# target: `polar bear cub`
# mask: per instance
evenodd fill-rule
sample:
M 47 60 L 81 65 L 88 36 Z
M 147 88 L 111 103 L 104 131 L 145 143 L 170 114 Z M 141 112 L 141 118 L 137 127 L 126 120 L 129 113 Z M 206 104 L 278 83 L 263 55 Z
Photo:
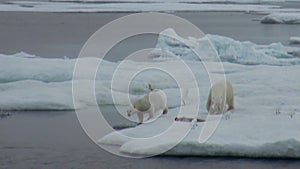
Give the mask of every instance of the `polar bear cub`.
M 139 124 L 143 123 L 144 115 L 145 113 L 149 113 L 149 117 L 148 120 L 153 118 L 154 117 L 154 113 L 160 110 L 163 110 L 163 114 L 166 114 L 168 111 L 167 105 L 166 96 L 163 91 L 157 90 L 155 90 L 148 93 L 148 94 L 137 100 L 132 104 L 130 105 L 129 106 L 127 110 L 127 114 L 129 117 L 134 114 L 137 114 L 139 120 Z
M 227 111 L 234 109 L 234 94 L 232 85 L 229 80 L 224 80 L 218 82 L 211 87 L 208 97 L 206 107 L 210 115 L 211 114 L 221 114 L 225 112 L 226 110 L 226 105 L 228 105 Z

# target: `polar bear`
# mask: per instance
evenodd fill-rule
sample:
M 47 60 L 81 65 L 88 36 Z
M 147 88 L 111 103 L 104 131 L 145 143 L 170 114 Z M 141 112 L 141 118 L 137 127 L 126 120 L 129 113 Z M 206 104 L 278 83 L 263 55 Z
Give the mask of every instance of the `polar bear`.
M 139 121 L 139 124 L 143 123 L 143 118 L 145 113 L 149 113 L 149 117 L 148 120 L 153 118 L 154 117 L 154 113 L 160 110 L 163 110 L 163 114 L 167 114 L 168 110 L 166 103 L 166 98 L 165 93 L 159 90 L 155 90 L 148 93 L 148 94 L 137 100 L 132 104 L 130 105 L 129 106 L 127 110 L 127 114 L 129 117 L 134 114 L 137 113 Z
M 211 87 L 208 97 L 206 107 L 210 115 L 211 114 L 221 114 L 225 112 L 226 110 L 226 103 L 228 106 L 227 111 L 234 109 L 234 94 L 232 85 L 229 80 L 224 80 L 218 82 Z

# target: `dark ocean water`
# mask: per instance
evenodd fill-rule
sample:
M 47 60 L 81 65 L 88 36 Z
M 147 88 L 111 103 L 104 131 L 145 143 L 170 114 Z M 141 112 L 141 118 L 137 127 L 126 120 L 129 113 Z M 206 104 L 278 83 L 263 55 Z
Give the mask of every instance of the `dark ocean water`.
M 84 44 L 93 33 L 106 24 L 118 18 L 130 14 L 128 13 L 46 13 L 14 12 L 0 12 L 0 44 L 0 53 L 11 54 L 22 51 L 42 57 L 57 57 L 61 58 L 64 56 L 71 58 L 76 58 Z M 295 36 L 300 36 L 300 25 L 270 24 L 260 24 L 259 20 L 263 15 L 259 15 L 231 12 L 179 12 L 174 14 L 190 21 L 205 33 L 227 36 L 242 41 L 249 41 L 260 44 L 269 44 L 275 42 L 280 42 L 288 46 L 288 37 Z M 157 36 L 153 35 L 142 35 L 129 38 L 116 45 L 106 56 L 106 59 L 114 61 L 119 60 L 137 50 L 145 48 L 151 48 L 155 47 Z

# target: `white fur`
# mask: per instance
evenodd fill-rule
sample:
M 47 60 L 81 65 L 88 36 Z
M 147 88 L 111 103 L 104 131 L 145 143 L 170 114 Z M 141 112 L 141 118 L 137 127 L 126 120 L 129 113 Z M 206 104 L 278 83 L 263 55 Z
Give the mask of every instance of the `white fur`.
M 166 98 L 165 93 L 159 90 L 155 90 L 148 93 L 148 94 L 137 100 L 132 104 L 128 106 L 127 112 L 128 116 L 130 116 L 134 114 L 137 114 L 139 121 L 139 123 L 143 123 L 144 115 L 145 113 L 149 113 L 149 117 L 148 120 L 153 118 L 154 117 L 154 113 L 160 110 L 163 110 L 164 114 L 166 114 L 168 110 L 168 109 L 166 105 Z M 146 106 L 148 109 L 146 110 L 139 110 L 139 108 L 137 107 L 144 106 L 139 104 L 144 104 L 148 105 L 149 103 L 149 108 Z
M 221 114 L 225 112 L 226 110 L 226 105 L 228 105 L 228 110 L 234 109 L 234 97 L 233 88 L 230 82 L 228 80 L 226 81 L 222 81 L 218 82 L 211 87 L 208 98 L 206 107 L 210 114 Z

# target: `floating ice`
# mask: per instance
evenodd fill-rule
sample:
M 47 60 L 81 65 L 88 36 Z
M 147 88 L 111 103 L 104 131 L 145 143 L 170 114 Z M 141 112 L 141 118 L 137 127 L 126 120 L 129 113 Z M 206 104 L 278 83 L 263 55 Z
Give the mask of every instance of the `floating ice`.
M 201 144 L 197 141 L 204 123 L 199 123 L 189 133 L 178 145 L 169 151 L 166 152 L 162 155 L 187 156 L 193 155 L 200 156 L 226 156 L 259 157 L 281 157 L 300 158 L 300 134 L 298 130 L 300 126 L 299 122 L 300 118 L 299 96 L 300 92 L 298 83 L 300 79 L 298 75 L 300 69 L 299 65 L 291 66 L 274 66 L 260 65 L 254 66 L 238 65 L 230 63 L 224 63 L 225 70 L 234 68 L 238 71 L 226 75 L 228 79 L 231 81 L 235 90 L 235 96 L 236 108 L 227 121 L 224 116 L 216 131 L 206 143 Z M 169 110 L 168 114 L 159 118 L 154 122 L 148 124 L 144 124 L 134 128 L 127 129 L 112 133 L 99 139 L 98 143 L 102 145 L 111 144 L 119 146 L 121 152 L 133 155 L 146 156 L 155 154 L 173 145 L 173 137 L 159 142 L 147 142 L 147 139 L 135 139 L 138 138 L 146 138 L 159 134 L 175 123 L 180 123 L 184 126 L 192 128 L 193 124 L 188 122 L 174 122 L 174 118 L 177 116 L 178 108 L 174 108 Z M 205 114 L 205 106 L 201 106 L 199 114 L 203 118 Z M 278 107 L 282 113 L 275 114 Z M 205 95 L 203 102 L 208 93 L 202 93 Z M 290 116 L 293 112 L 294 116 Z
M 177 107 L 181 105 L 178 86 L 172 77 L 165 73 L 157 71 L 148 71 L 142 72 L 133 79 L 127 79 L 124 75 L 122 80 L 116 81 L 117 85 L 110 85 L 113 83 L 112 78 L 113 74 L 119 64 L 103 60 L 99 66 L 96 77 L 82 73 L 75 79 L 72 78 L 75 61 L 75 59 L 53 59 L 30 57 L 30 54 L 23 53 L 19 53 L 14 55 L 0 55 L 0 109 L 4 110 L 64 110 L 75 109 L 72 100 L 72 79 L 74 83 L 82 83 L 80 82 L 95 84 L 95 90 L 96 100 L 99 105 L 107 104 L 124 105 L 129 105 L 128 94 L 133 99 L 150 91 L 149 83 L 152 89 L 161 89 L 165 91 L 170 98 L 168 104 L 169 107 Z M 158 63 L 154 62 L 146 63 L 138 63 L 131 61 L 126 61 L 124 65 L 126 65 L 118 70 L 125 75 L 130 72 L 136 72 L 143 65 L 150 65 L 156 64 L 167 65 L 164 63 Z M 80 92 L 83 96 L 78 108 L 84 108 L 92 103 L 85 98 L 84 94 L 86 89 L 82 88 Z M 100 59 L 94 58 L 83 58 L 87 65 L 96 64 Z M 124 98 L 114 102 L 111 96 L 112 92 L 117 93 L 118 96 Z M 178 64 L 178 61 L 170 61 L 171 63 Z M 189 84 L 192 79 L 183 83 Z M 130 84 L 128 90 L 126 84 Z M 22 55 L 27 56 L 22 58 Z M 173 69 L 175 71 L 181 71 Z
M 223 62 L 226 78 L 232 82 L 234 90 L 236 108 L 231 114 L 229 119 L 223 118 L 216 131 L 208 141 L 203 144 L 198 143 L 199 135 L 204 123 L 200 123 L 196 126 L 188 122 L 174 122 L 174 118 L 178 115 L 178 108 L 171 108 L 168 114 L 159 118 L 155 121 L 151 123 L 141 125 L 134 128 L 113 132 L 99 139 L 98 143 L 102 145 L 110 144 L 118 146 L 120 151 L 126 154 L 142 156 L 148 156 L 160 154 L 162 150 L 173 148 L 166 152 L 162 155 L 187 156 L 226 156 L 259 157 L 279 157 L 300 158 L 300 134 L 298 130 L 300 126 L 299 87 L 300 76 L 298 76 L 300 68 L 299 60 L 286 52 L 292 48 L 283 47 L 280 43 L 268 45 L 259 45 L 249 42 L 240 42 L 229 38 L 213 35 L 209 35 L 201 39 L 190 38 L 186 39 L 177 36 L 171 28 L 161 33 L 157 47 L 169 54 L 160 57 L 166 57 L 162 63 L 180 59 L 185 59 L 194 72 L 199 77 L 204 77 L 200 69 L 196 71 L 202 62 L 191 52 L 190 48 L 200 50 L 202 55 L 209 54 L 213 54 L 206 51 L 208 43 L 206 38 L 210 39 L 213 45 L 223 60 L 228 62 Z M 179 123 L 184 128 L 190 126 L 191 130 L 185 138 L 176 146 L 172 148 L 174 144 L 174 139 L 170 137 L 160 141 L 150 141 L 146 139 L 160 134 L 172 125 L 172 123 Z M 203 118 L 206 114 L 205 103 L 209 87 L 200 91 L 201 100 L 199 116 Z M 177 129 L 176 133 L 169 133 L 177 136 L 182 131 Z M 177 37 L 181 42 L 175 40 L 167 36 Z M 205 56 L 200 59 L 209 59 L 209 57 Z M 218 74 L 222 72 L 217 71 L 212 74 Z M 159 55 L 158 49 L 154 54 Z M 276 113 L 276 110 L 280 110 L 280 114 Z M 199 78 L 198 82 L 205 81 Z
M 1 95 L 0 100 L 0 109 L 3 110 L 73 110 L 72 94 L 70 87 L 71 87 L 70 83 L 45 83 L 38 81 L 32 81 L 26 80 L 24 81 L 19 81 L 10 83 L 0 84 L 0 91 Z
M 58 59 L 40 58 L 34 55 L 31 55 L 23 52 L 12 55 L 8 55 L 0 54 L 0 83 L 12 82 L 22 80 L 34 80 L 46 82 L 59 82 L 68 81 L 72 80 L 73 76 L 74 67 L 76 60 L 74 59 Z M 110 62 L 103 61 L 104 64 L 100 65 L 101 69 L 106 69 L 107 71 L 116 69 L 112 66 L 117 65 Z M 94 58 L 85 58 L 85 62 L 88 62 L 88 64 L 95 64 L 100 59 Z M 90 77 L 82 73 L 79 78 L 82 79 L 86 79 Z M 103 80 L 107 80 L 108 77 L 100 73 L 99 75 Z
M 300 49 L 294 49 L 288 52 L 288 53 L 296 57 L 300 57 Z
M 12 55 L 0 54 L 0 105 L 1 109 L 28 110 L 54 110 L 75 109 L 72 103 L 72 90 L 71 79 L 75 82 L 86 81 L 90 81 L 96 85 L 95 91 L 97 103 L 101 105 L 105 104 L 128 105 L 129 103 L 126 84 L 130 84 L 129 92 L 132 99 L 149 92 L 149 83 L 153 89 L 162 89 L 167 95 L 169 108 L 175 108 L 181 105 L 185 105 L 190 101 L 180 98 L 179 87 L 174 80 L 167 74 L 156 71 L 146 71 L 132 80 L 125 78 L 120 81 L 117 86 L 112 86 L 112 76 L 119 63 L 108 62 L 103 60 L 100 65 L 95 80 L 93 76 L 82 73 L 73 80 L 73 75 L 75 59 L 53 59 L 43 58 L 22 52 Z M 156 50 L 152 53 L 154 60 L 165 60 L 146 63 L 130 61 L 126 61 L 124 65 L 120 70 L 124 75 L 139 70 L 141 66 L 162 65 L 175 65 L 180 63 L 178 59 L 184 59 L 195 75 L 201 93 L 208 93 L 210 83 L 208 77 L 206 70 L 199 58 L 195 56 L 189 47 L 198 50 L 204 60 L 212 66 L 210 69 L 214 75 L 222 75 L 222 71 L 213 68 L 216 63 L 214 60 L 209 60 L 212 53 L 210 42 L 219 54 L 225 66 L 224 72 L 228 75 L 234 74 L 238 75 L 236 79 L 245 79 L 243 77 L 248 77 L 245 81 L 249 81 L 249 76 L 258 76 L 254 74 L 246 75 L 245 73 L 251 71 L 257 67 L 248 65 L 255 65 L 268 68 L 268 65 L 278 65 L 284 67 L 294 65 L 299 65 L 299 57 L 296 57 L 299 52 L 296 48 L 287 48 L 278 43 L 267 45 L 259 45 L 249 42 L 241 42 L 225 37 L 214 35 L 208 35 L 201 39 L 190 38 L 186 39 L 178 36 L 171 28 L 162 32 L 159 37 Z M 270 74 L 274 74 L 272 68 L 255 73 L 260 74 L 265 73 L 262 78 L 269 79 Z M 97 64 L 100 60 L 96 58 L 83 58 L 87 65 Z M 111 92 L 119 93 L 119 97 L 125 98 L 113 103 Z M 89 101 L 83 99 L 78 108 L 83 108 L 89 105 Z M 278 77 L 289 79 L 292 73 L 299 73 L 296 70 L 290 71 L 288 75 Z M 168 38 L 168 34 L 176 37 L 185 43 Z M 172 66 L 173 72 L 181 73 L 181 70 L 176 67 Z M 187 86 L 194 80 L 192 79 L 184 82 Z M 190 91 L 186 89 L 182 89 L 187 96 Z M 206 95 L 202 95 L 200 100 L 206 100 Z M 245 95 L 242 93 L 237 92 L 237 95 Z M 275 80 L 271 85 L 277 83 Z M 276 79 L 276 75 L 271 77 Z M 84 88 L 81 93 L 85 93 Z
M 289 12 L 283 13 L 284 12 L 280 13 L 272 13 L 263 17 L 262 16 L 261 23 L 268 24 L 300 24 L 300 13 L 298 12 Z
M 221 60 L 224 61 L 241 64 L 250 65 L 264 64 L 269 65 L 291 65 L 298 64 L 300 60 L 296 58 L 292 55 L 288 53 L 288 48 L 284 46 L 280 43 L 275 43 L 268 45 L 258 45 L 248 41 L 244 42 L 237 41 L 233 39 L 227 37 L 216 35 L 211 35 L 209 34 L 204 37 L 200 39 L 197 39 L 190 37 L 186 39 L 179 37 L 173 29 L 167 29 L 160 33 L 156 47 L 157 48 L 167 52 L 165 52 L 159 57 L 158 50 L 155 51 L 156 59 L 160 60 L 173 59 L 180 58 L 186 60 L 206 60 L 214 55 L 213 50 L 217 52 Z M 198 57 L 192 50 L 196 50 L 200 55 Z
M 295 44 L 300 45 L 300 37 L 290 37 L 289 42 L 291 44 Z
M 1 67 L 0 76 L 0 83 L 11 82 L 21 80 L 35 80 L 47 82 L 55 82 L 68 81 L 72 79 L 72 75 L 73 71 L 72 70 L 74 66 L 74 61 L 59 59 L 53 59 L 37 58 L 33 55 L 27 54 L 23 52 L 11 56 L 0 54 L 0 63 Z

